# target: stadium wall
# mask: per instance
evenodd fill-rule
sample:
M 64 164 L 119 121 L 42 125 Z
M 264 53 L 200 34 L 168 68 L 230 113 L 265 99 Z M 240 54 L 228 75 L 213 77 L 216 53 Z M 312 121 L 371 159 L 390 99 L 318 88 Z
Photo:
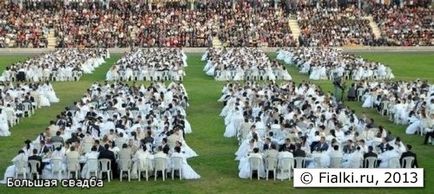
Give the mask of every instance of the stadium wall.
M 354 53 L 365 52 L 434 52 L 434 46 L 432 47 L 337 47 L 342 49 L 346 52 Z M 53 51 L 56 49 L 38 48 L 0 48 L 0 55 L 36 55 Z M 187 53 L 204 53 L 207 48 L 182 48 Z M 127 52 L 130 48 L 110 48 L 109 51 L 113 54 L 119 53 L 121 54 Z M 280 48 L 268 47 L 261 48 L 266 52 L 274 52 Z

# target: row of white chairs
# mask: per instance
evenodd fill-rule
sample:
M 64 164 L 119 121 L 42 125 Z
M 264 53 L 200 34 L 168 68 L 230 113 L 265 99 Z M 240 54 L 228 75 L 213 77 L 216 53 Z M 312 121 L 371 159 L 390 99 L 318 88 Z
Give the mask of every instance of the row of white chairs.
M 21 118 L 28 117 L 29 117 L 34 114 L 35 108 L 36 108 L 32 103 L 28 102 L 23 102 L 20 106 L 15 112 L 15 114 L 12 110 L 4 109 L 2 110 L 5 111 L 6 117 L 8 121 L 9 126 L 12 127 L 19 123 Z
M 280 172 L 283 174 L 287 173 L 289 180 L 291 180 L 292 174 L 292 170 L 295 168 L 306 168 L 306 158 L 304 157 L 285 158 L 279 159 L 271 157 L 265 158 L 265 165 L 266 181 L 269 177 L 269 172 L 273 172 L 273 179 L 276 180 L 276 173 Z M 399 158 L 391 158 L 388 162 L 388 168 L 412 168 L 415 158 L 411 156 L 404 157 L 401 162 L 401 164 Z M 262 162 L 262 158 L 258 157 L 249 157 L 250 171 L 250 179 L 252 179 L 254 172 L 258 172 L 257 180 L 261 179 L 260 178 L 259 173 Z M 358 163 L 356 168 L 378 168 L 378 157 L 368 157 Z M 330 159 L 330 168 L 343 168 L 342 163 L 342 157 L 336 157 Z M 321 165 L 320 157 L 318 157 L 313 160 L 317 168 L 326 168 Z
M 147 158 L 144 165 L 150 168 L 142 168 L 139 164 L 137 169 L 138 181 L 141 181 L 141 173 L 145 173 L 146 182 L 148 181 L 149 173 L 154 172 L 154 180 L 157 180 L 158 172 L 161 172 L 163 181 L 165 181 L 168 171 L 166 158 L 157 157 L 152 160 Z M 102 178 L 103 173 L 107 175 L 108 183 L 113 177 L 113 170 L 111 167 L 111 159 L 89 159 L 86 163 L 88 168 L 86 177 L 94 176 L 100 178 Z M 41 166 L 40 161 L 34 160 L 29 160 L 28 163 L 21 161 L 15 162 L 16 171 L 15 172 L 15 178 L 19 178 L 20 174 L 25 180 L 28 173 L 32 179 L 35 175 L 38 180 L 40 177 L 38 170 Z M 80 176 L 80 167 L 79 158 L 67 160 L 66 169 L 67 178 L 73 178 L 78 179 Z M 123 174 L 127 173 L 128 177 L 128 181 L 131 181 L 132 159 L 124 159 L 119 161 L 120 182 L 123 180 Z M 172 166 L 170 167 L 172 179 L 174 181 L 175 172 L 178 172 L 180 181 L 182 178 L 182 173 L 183 157 L 171 157 Z M 50 163 L 52 176 L 60 180 L 64 172 L 62 167 L 63 161 L 60 159 L 51 159 Z

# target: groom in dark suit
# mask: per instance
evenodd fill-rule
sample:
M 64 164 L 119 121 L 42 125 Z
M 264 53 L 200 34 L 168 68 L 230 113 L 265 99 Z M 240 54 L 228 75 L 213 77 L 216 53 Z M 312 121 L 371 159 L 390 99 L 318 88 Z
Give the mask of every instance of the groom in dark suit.
M 39 161 L 40 163 L 40 165 L 38 169 L 37 170 L 40 175 L 42 174 L 42 170 L 44 166 L 44 164 L 42 162 L 42 157 L 38 155 L 38 151 L 37 149 L 33 149 L 32 151 L 33 155 L 28 157 L 28 161 L 33 160 Z

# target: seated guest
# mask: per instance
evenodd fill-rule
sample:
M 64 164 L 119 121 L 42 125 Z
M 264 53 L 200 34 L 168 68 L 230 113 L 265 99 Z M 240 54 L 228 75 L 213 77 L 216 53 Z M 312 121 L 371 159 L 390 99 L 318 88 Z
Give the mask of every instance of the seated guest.
M 401 165 L 402 167 L 403 163 L 403 158 L 408 157 L 414 157 L 414 160 L 412 164 L 411 165 L 412 168 L 418 168 L 417 158 L 415 153 L 410 150 L 412 150 L 412 146 L 409 144 L 407 144 L 407 151 L 403 153 L 402 154 L 400 159 Z
M 85 161 L 86 161 L 85 165 L 84 165 L 81 173 L 81 177 L 84 178 L 89 179 L 90 177 L 90 173 L 88 168 L 89 164 L 90 163 L 88 163 L 90 159 L 94 159 L 97 160 L 99 156 L 99 152 L 97 150 L 96 146 L 92 146 L 91 151 L 85 154 Z
M 292 144 L 290 139 L 288 138 L 285 139 L 285 144 L 282 145 L 280 149 L 280 151 L 286 150 L 290 150 L 288 151 L 292 152 L 296 149 L 295 148 L 294 144 Z
M 57 131 L 56 134 L 56 135 L 57 136 L 51 137 L 50 142 L 53 143 L 62 143 L 63 145 L 64 141 L 63 137 L 61 137 L 61 131 Z
M 276 146 L 275 144 L 271 144 L 270 148 L 265 151 L 263 155 L 264 160 L 267 160 L 269 158 L 273 158 L 277 159 L 279 154 L 280 153 L 276 150 Z
M 172 153 L 171 158 L 172 160 L 174 157 L 178 157 L 182 158 L 182 178 L 185 179 L 199 179 L 200 177 L 191 167 L 187 162 L 185 155 L 182 153 L 181 152 L 181 147 L 177 146 L 174 149 L 174 153 Z M 172 166 L 173 168 L 173 163 Z
M 399 155 L 397 151 L 395 150 L 394 150 L 393 146 L 387 146 L 386 151 L 382 153 L 378 156 L 379 161 L 380 159 L 380 163 L 379 167 L 382 168 L 387 168 L 389 167 L 389 163 L 390 159 L 395 158 L 399 158 Z
M 363 155 L 364 159 L 366 159 L 368 157 L 373 157 L 377 158 L 379 156 L 374 152 L 373 151 L 374 148 L 372 146 L 368 146 L 368 152 Z
M 117 165 L 115 156 L 113 152 L 108 149 L 110 148 L 109 144 L 105 144 L 103 149 L 99 151 L 100 153 L 98 157 L 98 159 L 109 159 L 111 162 L 111 168 L 113 173 L 113 177 L 118 177 L 117 174 Z
M 327 151 L 329 146 L 328 145 L 325 141 L 325 137 L 321 137 L 320 142 L 317 143 L 313 148 L 314 151 L 320 152 Z
M 347 140 L 347 144 L 343 147 L 343 151 L 345 154 L 349 154 L 355 151 L 355 146 L 354 148 L 353 141 L 351 140 Z
M 142 145 L 141 149 L 137 150 L 133 157 L 132 161 L 133 161 L 132 171 L 132 175 L 130 175 L 134 178 L 142 175 L 137 174 L 139 168 L 143 170 L 148 169 L 150 172 L 153 168 L 153 166 L 152 161 L 154 157 L 147 149 L 147 146 Z M 148 176 L 152 175 L 150 174 L 152 173 L 148 173 Z
M 44 167 L 44 163 L 42 161 L 42 157 L 38 155 L 38 151 L 37 149 L 33 149 L 33 153 L 32 155 L 28 157 L 28 161 L 33 160 L 39 161 L 40 163 L 40 165 L 37 170 L 40 175 L 42 174 L 42 170 Z
M 301 149 L 301 145 L 302 144 L 298 143 L 296 144 L 296 148 L 294 152 L 293 151 L 293 156 L 296 157 L 306 157 L 306 153 L 305 151 Z
M 339 146 L 338 145 L 334 145 L 333 148 L 332 152 L 331 150 L 329 154 L 330 158 L 342 158 L 343 156 L 342 152 L 339 150 Z

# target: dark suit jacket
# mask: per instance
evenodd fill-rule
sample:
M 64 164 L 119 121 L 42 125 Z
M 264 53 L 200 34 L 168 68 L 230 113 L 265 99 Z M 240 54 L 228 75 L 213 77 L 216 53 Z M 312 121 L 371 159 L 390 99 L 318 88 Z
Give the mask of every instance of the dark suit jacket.
M 366 159 L 368 157 L 376 157 L 377 159 L 378 155 L 376 153 L 372 152 L 368 152 L 364 154 L 364 159 Z
M 170 150 L 170 148 L 168 144 L 165 144 L 162 149 L 164 149 L 162 151 L 166 154 L 168 154 Z
M 272 144 L 268 145 L 270 144 L 265 144 L 264 143 L 263 148 L 264 151 L 270 149 L 270 145 Z
M 104 150 L 100 150 L 99 156 L 98 159 L 110 159 L 111 161 L 111 169 L 113 173 L 114 178 L 115 177 L 118 177 L 118 173 L 116 160 L 115 156 L 113 152 L 109 150 L 103 149 Z
M 315 151 L 322 151 L 320 152 L 324 151 L 327 151 L 328 149 L 328 144 L 326 143 L 321 144 L 320 142 L 316 144 L 313 149 Z
M 293 153 L 293 156 L 296 157 L 306 157 L 306 155 L 305 151 L 304 151 L 300 149 L 296 149 Z
M 115 160 L 115 156 L 113 152 L 109 150 L 103 149 L 104 150 L 100 150 L 99 156 L 98 159 L 108 159 L 112 160 L 112 164 L 116 159 Z
M 40 163 L 40 165 L 38 169 L 36 170 L 40 173 L 38 174 L 42 174 L 42 170 L 44 165 L 43 165 L 42 161 L 42 157 L 37 155 L 33 155 L 28 157 L 28 161 L 33 160 L 39 161 Z M 30 165 L 29 163 L 29 167 L 30 169 Z
M 364 159 L 366 159 L 368 157 L 373 157 L 378 158 L 378 155 L 376 153 L 372 152 L 368 152 L 364 154 Z M 363 166 L 366 167 L 367 166 L 367 162 L 366 165 L 364 160 L 363 162 Z M 377 160 L 377 164 L 374 165 L 378 166 L 380 162 L 381 161 Z
M 402 159 L 406 157 L 410 157 L 411 156 L 415 158 L 415 160 L 413 162 L 412 166 L 413 168 L 417 168 L 418 167 L 416 154 L 410 151 L 406 151 L 408 152 L 405 152 L 401 155 L 400 162 L 402 166 Z
M 289 151 L 295 150 L 295 148 L 296 148 L 294 144 L 288 144 L 290 145 L 284 144 L 280 147 L 279 151 L 284 151 L 286 147 L 288 150 Z

